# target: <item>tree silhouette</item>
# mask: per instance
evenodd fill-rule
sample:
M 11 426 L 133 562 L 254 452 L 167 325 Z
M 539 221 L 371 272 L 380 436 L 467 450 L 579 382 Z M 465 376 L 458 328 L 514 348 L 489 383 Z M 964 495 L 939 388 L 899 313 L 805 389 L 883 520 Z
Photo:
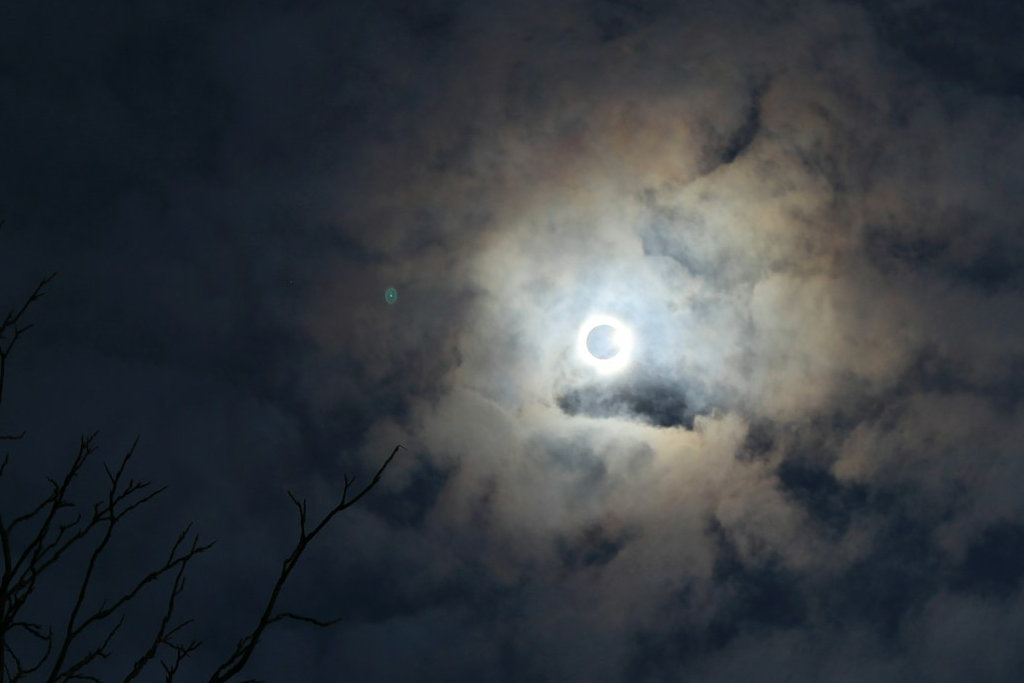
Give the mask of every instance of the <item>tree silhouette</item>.
M 106 488 L 89 506 L 73 502 L 71 494 L 85 468 L 91 466 L 97 449 L 95 433 L 81 437 L 77 453 L 60 479 L 48 478 L 50 492 L 28 509 L 16 512 L 7 511 L 6 496 L 0 498 L 0 554 L 3 558 L 0 579 L 0 683 L 23 681 L 101 681 L 94 665 L 111 657 L 117 634 L 125 624 L 128 608 L 143 592 L 162 588 L 167 591 L 162 613 L 149 641 L 120 678 L 126 683 L 136 679 L 158 662 L 166 681 L 173 681 L 183 661 L 200 647 L 200 641 L 183 637 L 183 632 L 194 620 L 176 615 L 177 600 L 185 588 L 187 568 L 196 557 L 209 551 L 214 543 L 201 543 L 189 522 L 171 543 L 163 563 L 142 574 L 113 597 L 106 597 L 96 608 L 85 608 L 100 570 L 98 565 L 124 521 L 166 490 L 132 478 L 128 471 L 137 448 L 134 443 L 113 469 L 105 464 Z M 291 619 L 323 628 L 335 623 L 279 609 L 280 595 L 308 547 L 336 516 L 358 502 L 374 488 L 402 446 L 398 444 L 364 487 L 354 489 L 355 479 L 346 475 L 337 503 L 314 524 L 309 520 L 306 501 L 288 492 L 298 514 L 298 534 L 291 552 L 287 555 L 252 628 L 239 639 L 236 646 L 209 675 L 209 683 L 222 683 L 238 677 L 260 644 L 269 626 Z M 39 594 L 39 580 L 57 566 L 83 556 L 85 565 L 77 576 L 66 619 L 45 622 L 26 616 Z M 11 354 L 31 326 L 25 322 L 26 313 L 46 292 L 55 275 L 42 279 L 20 306 L 8 312 L 0 325 L 0 442 L 20 441 L 25 433 L 8 434 L 3 431 L 4 384 Z M 5 452 L 0 462 L 0 486 L 10 457 Z

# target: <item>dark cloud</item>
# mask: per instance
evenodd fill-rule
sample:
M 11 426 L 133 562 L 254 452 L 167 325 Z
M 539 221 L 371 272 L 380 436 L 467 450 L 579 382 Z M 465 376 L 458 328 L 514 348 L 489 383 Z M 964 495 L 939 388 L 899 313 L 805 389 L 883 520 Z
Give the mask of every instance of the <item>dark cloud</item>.
M 620 532 L 616 533 L 596 523 L 585 528 L 573 538 L 560 539 L 558 543 L 558 549 L 561 560 L 567 571 L 575 572 L 585 568 L 597 569 L 608 564 L 622 551 L 629 541 L 629 534 Z
M 1004 599 L 1010 597 L 1018 588 L 1024 575 L 1024 527 L 1017 523 L 1003 521 L 993 524 L 984 530 L 978 538 L 970 542 L 962 564 L 954 574 L 953 585 L 955 589 L 995 596 Z
M 587 14 L 599 33 L 600 40 L 604 42 L 620 39 L 645 28 L 662 16 L 671 5 L 660 0 L 652 2 L 640 2 L 628 0 L 594 0 L 585 4 Z
M 950 0 L 941 0 L 934 2 L 889 3 L 877 1 L 865 2 L 882 35 L 922 67 L 942 79 L 986 93 L 1018 96 L 1024 93 L 1024 60 L 1009 46 L 1024 27 L 1024 13 L 1019 6 L 991 0 L 977 3 L 969 7 Z
M 865 237 L 867 255 L 874 265 L 886 273 L 913 272 L 944 281 L 954 281 L 992 293 L 1005 289 L 1020 291 L 1024 284 L 1024 269 L 1020 267 L 1022 252 L 1016 235 L 999 234 L 976 243 L 965 235 L 972 235 L 973 231 L 965 228 L 966 224 L 983 220 L 980 216 L 969 216 L 955 218 L 948 235 L 922 238 L 908 237 L 897 230 L 876 229 L 868 232 Z
M 840 537 L 848 531 L 853 516 L 862 511 L 867 501 L 867 491 L 865 486 L 857 484 L 845 484 L 838 482 L 827 468 L 794 460 L 786 460 L 780 464 L 777 474 L 780 486 L 784 494 L 800 506 L 811 519 L 822 525 L 830 532 Z

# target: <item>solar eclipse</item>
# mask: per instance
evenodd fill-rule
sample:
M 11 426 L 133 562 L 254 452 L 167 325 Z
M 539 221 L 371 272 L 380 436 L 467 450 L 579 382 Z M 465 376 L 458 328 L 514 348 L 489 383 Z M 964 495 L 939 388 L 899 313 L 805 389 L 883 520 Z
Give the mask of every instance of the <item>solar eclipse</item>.
M 630 364 L 634 343 L 634 335 L 626 325 L 617 319 L 606 315 L 593 315 L 586 319 L 580 328 L 577 337 L 576 348 L 578 358 L 601 374 L 612 374 L 622 371 Z

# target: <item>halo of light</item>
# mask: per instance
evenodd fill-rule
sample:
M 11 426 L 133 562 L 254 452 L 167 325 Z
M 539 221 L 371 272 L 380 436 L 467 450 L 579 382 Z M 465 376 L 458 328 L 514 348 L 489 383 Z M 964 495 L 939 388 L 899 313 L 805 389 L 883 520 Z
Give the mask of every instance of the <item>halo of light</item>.
M 397 290 L 393 287 L 388 287 L 385 292 L 384 298 L 387 304 L 396 304 L 398 297 Z
M 632 331 L 621 321 L 611 316 L 605 315 L 591 315 L 582 324 L 577 335 L 576 348 L 578 358 L 601 374 L 613 374 L 626 368 L 630 362 L 635 339 Z M 591 353 L 587 343 L 590 333 L 596 328 L 605 325 L 611 327 L 614 331 L 614 343 L 618 350 L 616 354 L 608 358 L 600 358 Z

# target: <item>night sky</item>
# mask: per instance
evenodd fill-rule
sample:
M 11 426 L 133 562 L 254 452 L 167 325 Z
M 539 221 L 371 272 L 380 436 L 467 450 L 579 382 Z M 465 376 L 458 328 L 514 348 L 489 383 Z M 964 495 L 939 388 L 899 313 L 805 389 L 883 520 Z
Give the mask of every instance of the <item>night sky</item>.
M 27 435 L 1 444 L 12 462 L 0 483 L 0 511 L 11 516 L 40 499 L 74 456 L 80 435 L 98 430 L 96 463 L 80 484 L 82 502 L 103 486 L 102 461 L 116 462 L 139 435 L 133 474 L 170 487 L 131 523 L 107 557 L 93 600 L 160 561 L 185 522 L 218 545 L 195 561 L 179 607 L 205 645 L 187 660 L 181 680 L 205 680 L 256 617 L 298 527 L 286 489 L 308 498 L 312 516 L 331 506 L 347 473 L 364 483 L 397 444 L 405 446 L 370 496 L 340 516 L 304 559 L 283 597 L 283 608 L 341 622 L 327 630 L 289 621 L 273 626 L 243 676 L 278 681 L 722 682 L 727 681 L 1024 681 L 1024 4 L 1008 0 L 712 0 L 119 2 L 12 0 L 0 6 L 0 311 L 16 306 L 48 272 L 58 271 L 9 365 L 0 431 Z M 627 368 L 604 375 L 577 355 L 579 328 L 593 314 L 613 316 L 631 329 L 636 342 Z M 120 681 L 165 599 L 166 586 L 145 594 L 98 672 Z M 74 556 L 37 598 L 39 619 L 67 619 L 61 590 L 82 568 Z

